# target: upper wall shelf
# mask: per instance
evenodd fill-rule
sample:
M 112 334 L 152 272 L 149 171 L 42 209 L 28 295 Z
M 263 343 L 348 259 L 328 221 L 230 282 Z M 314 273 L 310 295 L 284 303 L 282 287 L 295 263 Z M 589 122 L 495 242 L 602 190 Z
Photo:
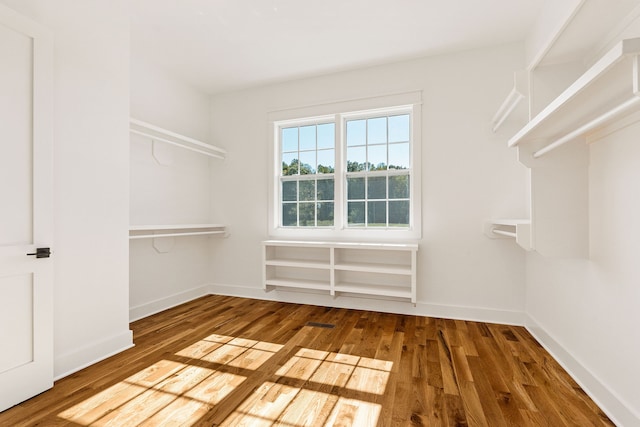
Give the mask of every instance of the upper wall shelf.
M 505 99 L 492 119 L 492 131 L 496 133 L 503 123 L 513 112 L 520 103 L 527 97 L 528 91 L 528 75 L 526 70 L 521 70 L 514 73 L 514 86 Z
M 519 246 L 528 251 L 533 250 L 532 239 L 531 221 L 526 219 L 494 219 L 485 223 L 484 230 L 487 236 L 494 239 L 514 239 Z
M 162 237 L 175 237 L 186 236 L 226 234 L 226 227 L 221 224 L 181 224 L 179 225 L 132 225 L 129 229 L 129 239 L 159 238 Z
M 509 147 L 527 144 L 533 157 L 537 158 L 574 139 L 607 125 L 633 111 L 640 109 L 639 72 L 640 38 L 622 40 L 615 46 L 508 141 Z
M 227 153 L 224 149 L 168 130 L 160 127 L 134 118 L 130 118 L 130 132 L 142 136 L 149 138 L 155 141 L 172 145 L 215 158 L 224 159 Z

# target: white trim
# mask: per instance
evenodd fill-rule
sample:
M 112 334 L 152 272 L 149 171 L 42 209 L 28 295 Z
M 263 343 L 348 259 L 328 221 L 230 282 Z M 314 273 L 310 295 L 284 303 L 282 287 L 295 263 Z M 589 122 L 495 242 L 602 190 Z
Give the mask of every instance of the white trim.
M 278 290 L 267 293 L 261 288 L 235 285 L 213 284 L 208 286 L 210 295 L 221 295 L 300 304 L 361 310 L 366 310 L 405 315 L 413 315 L 451 319 L 523 326 L 525 321 L 525 313 L 517 311 L 486 308 L 424 303 L 419 301 L 415 304 L 405 301 L 378 298 L 361 295 L 357 297 L 342 295 L 336 298 L 326 294 L 314 292 Z
M 56 357 L 54 365 L 54 380 L 58 380 L 121 352 L 133 347 L 133 333 L 130 329 L 119 334 L 100 340 L 98 340 Z
M 142 304 L 129 308 L 129 314 L 130 322 L 132 322 L 176 306 L 193 300 L 206 295 L 210 294 L 209 286 L 204 285 L 171 295 Z
M 385 94 L 369 97 L 363 97 L 346 100 L 337 100 L 332 102 L 304 105 L 295 107 L 275 108 L 268 112 L 268 121 L 272 122 L 275 121 L 294 120 L 303 118 L 333 115 L 337 112 L 341 111 L 345 112 L 376 109 L 399 105 L 413 105 L 422 104 L 422 90 L 414 90 L 405 92 Z
M 534 317 L 527 314 L 525 327 L 534 337 L 569 374 L 617 426 L 640 426 L 640 416 L 627 402 L 612 391 L 585 366 L 567 350 L 548 332 L 537 321 Z
M 269 144 L 268 155 L 270 159 L 268 171 L 268 213 L 267 218 L 269 236 L 281 238 L 344 239 L 402 241 L 418 239 L 422 237 L 421 216 L 421 185 L 422 91 L 412 91 L 403 93 L 370 97 L 274 111 L 268 113 L 269 129 Z M 344 133 L 344 121 L 346 117 L 352 118 L 360 115 L 391 114 L 397 111 L 403 111 L 411 115 L 410 168 L 411 181 L 410 190 L 410 227 L 368 228 L 346 228 L 344 207 L 345 197 L 343 185 L 346 181 L 346 175 L 343 166 L 346 147 L 338 143 Z M 336 160 L 334 176 L 336 180 L 334 195 L 335 205 L 333 227 L 310 227 L 298 228 L 280 227 L 280 161 L 278 141 L 278 130 L 287 125 L 301 125 L 318 121 L 325 121 L 330 117 L 335 117 L 336 147 Z

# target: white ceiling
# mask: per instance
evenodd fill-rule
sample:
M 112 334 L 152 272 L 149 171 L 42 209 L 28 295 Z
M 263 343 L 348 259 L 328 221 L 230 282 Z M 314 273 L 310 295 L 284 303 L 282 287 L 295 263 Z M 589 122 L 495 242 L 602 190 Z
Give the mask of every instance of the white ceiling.
M 132 0 L 131 42 L 133 54 L 161 66 L 177 77 L 208 93 L 216 93 L 264 84 L 407 59 L 523 40 L 534 24 L 543 0 L 193 0 Z

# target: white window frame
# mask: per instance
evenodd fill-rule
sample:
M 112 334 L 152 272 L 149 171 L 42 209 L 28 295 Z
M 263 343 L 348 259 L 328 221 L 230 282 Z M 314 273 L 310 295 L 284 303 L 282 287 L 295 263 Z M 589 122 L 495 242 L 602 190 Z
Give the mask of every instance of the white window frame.
M 393 241 L 401 241 L 421 239 L 421 125 L 422 121 L 421 106 L 421 91 L 403 93 L 317 105 L 273 111 L 268 114 L 269 128 L 269 161 L 268 210 L 268 231 L 270 236 L 281 238 L 351 240 L 366 241 L 376 240 Z M 410 150 L 410 227 L 348 227 L 346 212 L 346 142 L 342 143 L 345 133 L 345 122 L 354 118 L 401 114 L 410 114 L 411 133 Z M 281 202 L 281 191 L 280 178 L 281 168 L 279 134 L 281 128 L 308 124 L 325 123 L 333 120 L 335 124 L 335 150 L 336 155 L 334 197 L 335 202 L 333 227 L 282 227 L 280 206 Z M 390 174 L 396 173 L 391 169 Z

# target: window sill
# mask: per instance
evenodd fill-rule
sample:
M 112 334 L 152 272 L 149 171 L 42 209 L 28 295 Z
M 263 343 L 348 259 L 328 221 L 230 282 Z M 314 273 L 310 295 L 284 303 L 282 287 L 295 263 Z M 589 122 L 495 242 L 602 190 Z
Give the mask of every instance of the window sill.
M 421 239 L 421 232 L 415 229 L 407 228 L 400 229 L 396 228 L 373 229 L 367 228 L 343 228 L 339 229 L 335 228 L 292 228 L 276 227 L 269 230 L 270 237 L 303 240 L 327 240 L 350 241 L 398 241 L 417 240 Z

